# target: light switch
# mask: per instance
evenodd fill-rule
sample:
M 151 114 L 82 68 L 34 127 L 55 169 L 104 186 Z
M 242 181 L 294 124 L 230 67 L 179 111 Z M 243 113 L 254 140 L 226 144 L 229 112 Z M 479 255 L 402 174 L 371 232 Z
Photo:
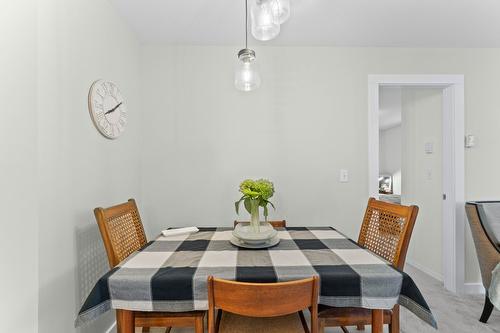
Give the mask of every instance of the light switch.
M 432 142 L 428 142 L 426 144 L 425 142 L 425 147 L 424 147 L 426 155 L 427 154 L 432 154 L 434 150 L 433 149 L 433 144 Z
M 349 177 L 348 170 L 344 169 L 342 169 L 340 170 L 339 181 L 345 183 L 349 181 Z

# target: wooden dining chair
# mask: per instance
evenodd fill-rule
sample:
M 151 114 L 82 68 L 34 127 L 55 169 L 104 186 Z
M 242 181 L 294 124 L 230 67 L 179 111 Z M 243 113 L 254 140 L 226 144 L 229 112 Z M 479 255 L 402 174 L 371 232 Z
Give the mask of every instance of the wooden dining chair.
M 94 213 L 97 221 L 107 254 L 110 267 L 112 268 L 116 266 L 131 254 L 140 249 L 145 245 L 147 241 L 144 230 L 136 203 L 134 199 L 130 199 L 125 203 L 120 204 L 107 208 L 95 208 Z M 149 332 L 149 327 L 166 327 L 168 333 L 171 327 L 195 327 L 195 333 L 204 333 L 203 325 L 204 311 L 198 311 L 178 313 L 154 312 L 146 312 L 134 311 L 133 315 L 135 319 L 135 326 L 143 328 L 141 332 Z M 120 320 L 123 311 L 117 310 L 117 319 L 118 333 L 121 333 Z
M 319 280 L 317 276 L 297 281 L 274 283 L 251 283 L 237 282 L 219 279 L 208 276 L 208 300 L 209 304 L 208 319 L 208 333 L 218 333 L 220 328 L 222 333 L 231 333 L 235 332 L 242 333 L 259 332 L 261 327 L 267 331 L 292 333 L 299 332 L 310 332 L 305 319 L 298 314 L 304 309 L 309 308 L 311 315 L 311 333 L 318 333 L 318 323 L 317 319 L 318 309 Z M 279 322 L 279 326 L 273 323 L 273 319 L 289 315 Z M 216 309 L 218 312 L 216 317 Z M 247 317 L 255 317 L 251 319 Z
M 268 221 L 272 226 L 274 228 L 286 228 L 286 220 L 279 220 L 275 221 Z M 236 221 L 235 219 L 234 224 L 234 226 L 235 228 L 238 223 L 250 223 L 247 221 Z
M 414 226 L 418 213 L 418 206 L 406 206 L 383 202 L 370 197 L 362 224 L 358 240 L 358 244 L 364 247 L 390 262 L 396 268 L 402 270 L 404 266 L 409 243 Z M 320 332 L 323 332 L 324 327 L 341 327 L 344 332 L 348 332 L 346 326 L 357 326 L 361 331 L 365 325 L 370 325 L 372 320 L 371 310 L 360 308 L 344 308 L 328 307 L 320 305 L 319 312 L 319 322 Z M 391 310 L 385 310 L 383 316 L 384 324 L 389 324 L 389 333 L 395 333 L 400 331 L 399 317 L 399 305 L 397 305 Z

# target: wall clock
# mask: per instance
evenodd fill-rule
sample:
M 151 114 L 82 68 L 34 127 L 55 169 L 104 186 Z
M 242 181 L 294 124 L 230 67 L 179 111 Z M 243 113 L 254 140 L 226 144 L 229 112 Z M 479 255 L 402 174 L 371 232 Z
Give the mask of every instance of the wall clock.
M 89 110 L 92 120 L 95 126 L 100 133 L 107 138 L 112 139 L 118 138 L 124 132 L 127 122 L 127 113 L 124 100 L 117 86 L 112 82 L 104 80 L 97 80 L 91 85 L 88 98 Z

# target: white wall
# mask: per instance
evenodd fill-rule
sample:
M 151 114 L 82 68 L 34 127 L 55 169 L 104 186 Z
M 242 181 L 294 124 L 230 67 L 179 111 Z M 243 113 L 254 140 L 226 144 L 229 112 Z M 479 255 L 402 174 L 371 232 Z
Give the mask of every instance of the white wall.
M 500 102 L 497 80 L 500 75 L 500 49 L 444 49 L 285 47 L 258 47 L 256 51 L 261 65 L 262 87 L 257 91 L 247 94 L 237 92 L 232 86 L 232 73 L 238 47 L 150 46 L 143 48 L 142 60 L 144 121 L 143 170 L 143 202 L 151 219 L 150 232 L 155 233 L 167 225 L 229 225 L 235 217 L 231 203 L 238 197 L 237 182 L 246 177 L 267 177 L 275 181 L 277 210 L 273 216 L 286 218 L 293 225 L 333 224 L 355 238 L 357 234 L 367 197 L 367 75 L 375 74 L 464 74 L 466 79 L 466 131 L 476 135 L 478 142 L 476 148 L 466 151 L 466 200 L 500 198 L 500 175 L 496 171 L 500 166 L 500 155 L 496 154 L 496 146 L 500 139 L 500 113 L 497 109 Z M 479 272 L 474 250 L 467 227 L 466 281 L 479 282 Z M 349 169 L 351 182 L 342 184 L 337 181 L 340 168 Z
M 307 49 L 258 49 L 257 53 L 262 67 L 263 85 L 257 92 L 245 94 L 237 91 L 233 85 L 233 70 L 237 49 L 228 47 L 192 47 L 168 48 L 146 47 L 142 57 L 144 97 L 143 198 L 151 224 L 151 232 L 157 232 L 168 225 L 231 225 L 236 216 L 233 203 L 239 198 L 238 183 L 247 177 L 266 177 L 275 182 L 276 193 L 273 199 L 278 210 L 270 214 L 275 218 L 285 218 L 291 226 L 334 224 L 342 220 L 341 228 L 352 235 L 357 233 L 367 199 L 366 144 L 366 112 L 351 112 L 353 104 L 361 111 L 367 108 L 362 98 L 353 98 L 352 87 L 359 78 L 343 73 L 341 64 L 327 52 L 311 52 Z M 343 167 L 350 171 L 350 183 L 338 183 L 338 173 Z M 332 76 L 330 65 L 339 71 Z M 333 79 L 337 74 L 347 81 Z M 341 115 L 335 110 L 346 110 Z M 243 213 L 240 218 L 248 219 Z
M 92 210 L 96 206 L 106 206 L 135 197 L 140 205 L 140 132 L 141 108 L 138 83 L 139 45 L 135 37 L 120 19 L 108 1 L 92 0 L 67 1 L 63 0 L 40 1 L 38 17 L 39 78 L 38 121 L 38 157 L 40 193 L 39 276 L 39 332 L 64 333 L 76 331 L 98 333 L 103 332 L 111 325 L 113 318 L 111 313 L 81 330 L 75 330 L 74 321 L 78 310 L 97 277 L 107 269 L 106 259 Z M 117 140 L 109 140 L 102 137 L 93 126 L 87 107 L 87 95 L 91 83 L 98 78 L 113 80 L 120 88 L 129 108 L 129 122 L 126 132 Z
M 442 164 L 442 88 L 415 88 L 409 87 L 402 90 L 402 200 L 402 204 L 415 204 L 419 206 L 419 214 L 414 229 L 408 253 L 407 262 L 441 280 L 443 275 L 442 264 Z M 424 149 L 426 143 L 433 143 L 433 154 L 426 153 Z
M 379 130 L 385 130 L 397 126 L 401 124 L 401 108 L 402 88 L 399 86 L 383 86 L 379 88 Z
M 379 166 L 380 174 L 388 174 L 393 176 L 393 194 L 401 195 L 401 186 L 402 176 L 401 172 L 402 166 L 402 138 L 401 125 L 380 131 L 379 132 Z
M 0 320 L 2 332 L 36 332 L 37 320 L 37 305 L 38 269 L 37 262 L 38 240 L 36 181 L 36 117 L 36 0 L 9 0 L 2 2 L 0 13 L 0 70 L 0 113 L 2 117 L 0 124 L 1 183 L 0 201 L 2 205 L 2 230 L 0 234 Z

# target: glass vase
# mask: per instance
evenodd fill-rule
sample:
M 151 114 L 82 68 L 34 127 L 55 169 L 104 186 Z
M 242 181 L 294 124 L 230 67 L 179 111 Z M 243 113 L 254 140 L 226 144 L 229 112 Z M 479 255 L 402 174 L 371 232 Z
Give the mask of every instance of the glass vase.
M 259 205 L 259 200 L 251 199 L 250 200 L 250 215 L 251 213 L 250 224 L 251 228 L 254 233 L 260 233 L 260 226 Z

